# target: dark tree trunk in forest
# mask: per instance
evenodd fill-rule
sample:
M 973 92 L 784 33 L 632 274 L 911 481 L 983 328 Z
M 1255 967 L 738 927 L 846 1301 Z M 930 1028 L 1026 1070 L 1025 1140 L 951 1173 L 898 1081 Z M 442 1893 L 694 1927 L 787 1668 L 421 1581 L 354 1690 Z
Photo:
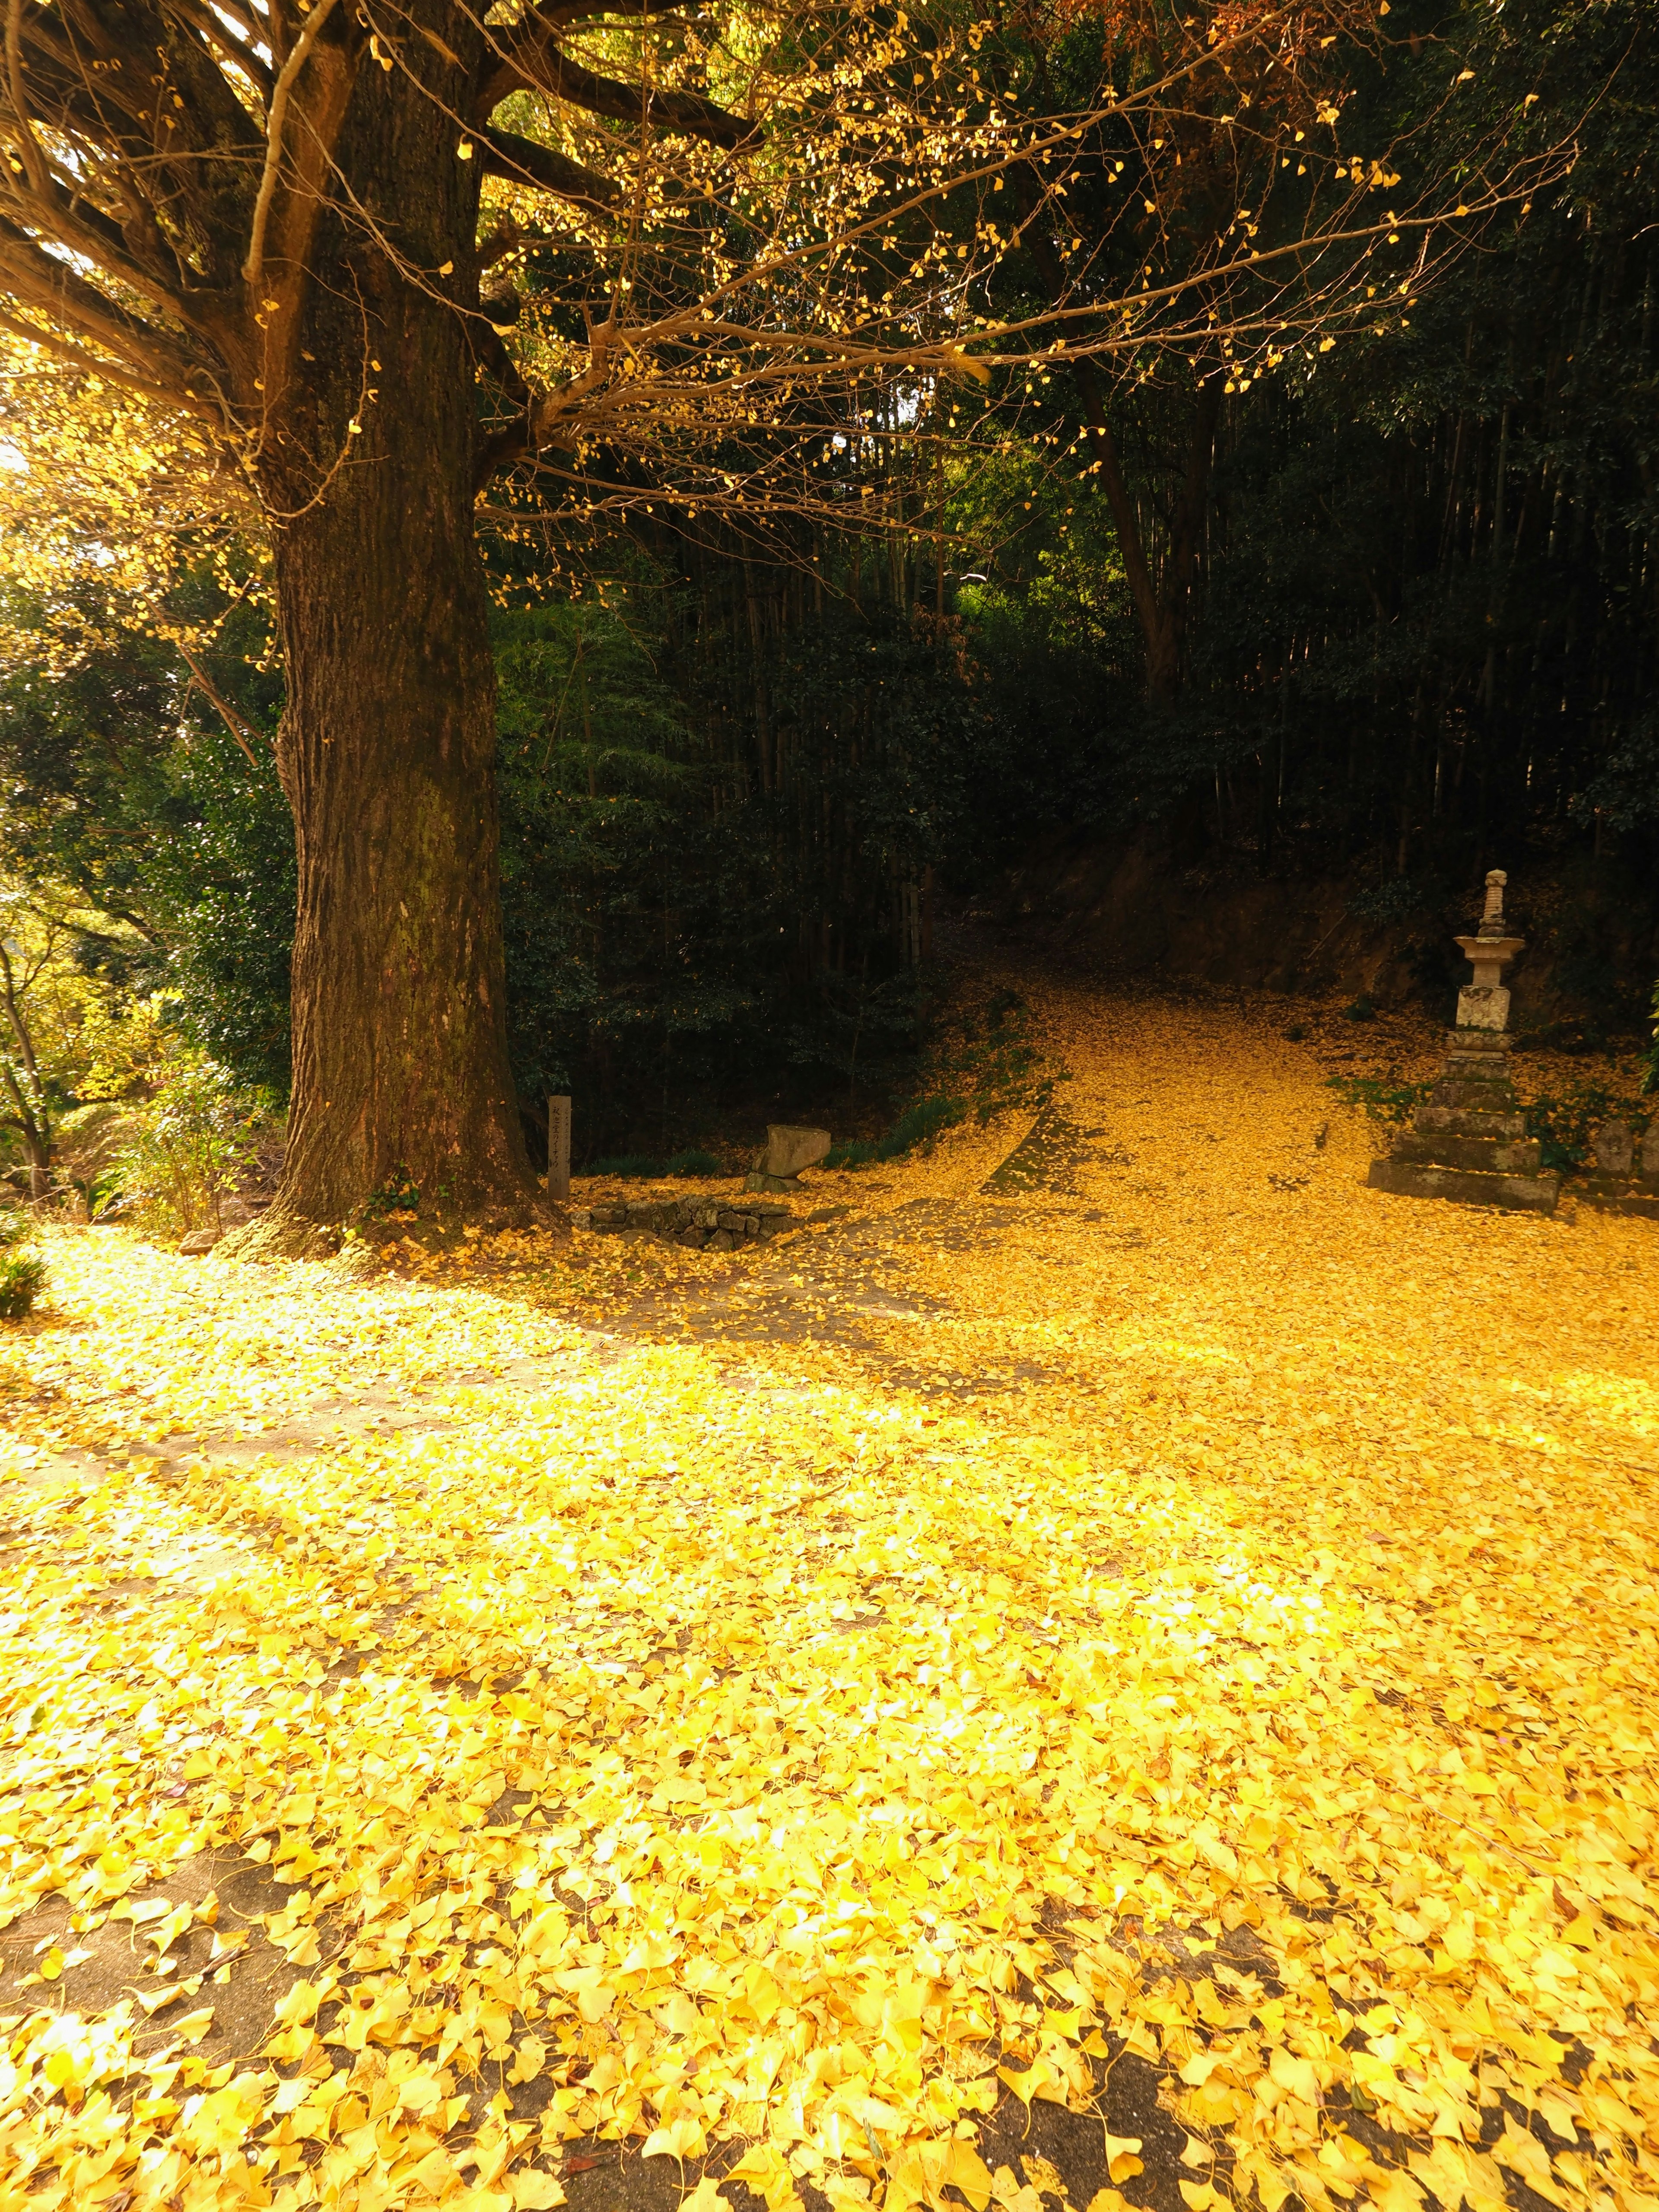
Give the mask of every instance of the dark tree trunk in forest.
M 455 311 L 472 276 L 478 165 L 456 161 L 453 123 L 398 72 L 360 73 L 338 151 L 361 202 L 397 210 L 394 238 L 405 267 L 331 213 L 319 241 L 337 281 L 309 287 L 300 327 L 275 346 L 261 487 L 270 505 L 287 692 L 277 757 L 296 829 L 299 894 L 292 969 L 294 1095 L 283 1178 L 263 1241 L 302 1242 L 305 1225 L 347 1223 L 379 1188 L 407 1176 L 427 1205 L 471 1212 L 523 1206 L 535 1196 L 507 1058 L 499 889 L 495 673 L 473 514 L 478 442 L 470 324 Z M 306 381 L 282 380 L 298 348 L 317 358 Z

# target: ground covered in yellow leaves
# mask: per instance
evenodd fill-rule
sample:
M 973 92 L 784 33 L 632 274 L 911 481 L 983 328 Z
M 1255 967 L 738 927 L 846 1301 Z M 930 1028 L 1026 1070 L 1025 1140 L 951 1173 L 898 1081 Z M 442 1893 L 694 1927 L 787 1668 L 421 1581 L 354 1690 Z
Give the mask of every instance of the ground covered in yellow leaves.
M 185 1261 L 112 1231 L 54 1237 L 50 1310 L 0 1338 L 0 2207 L 539 2208 L 878 2208 L 1359 2207 L 1659 2205 L 1659 1963 L 1654 1899 L 1658 1229 L 1589 1213 L 1550 1222 L 1391 1198 L 1363 1187 L 1370 1133 L 1322 1087 L 1332 1046 L 1285 1042 L 1283 1010 L 1111 999 L 1076 985 L 1042 1001 L 1071 1151 L 1045 1186 L 981 1194 L 1023 1122 L 957 1130 L 926 1161 L 811 1180 L 815 1205 L 850 1210 L 758 1252 L 718 1256 L 599 1237 L 483 1240 L 469 1263 L 355 1279 L 337 1267 Z

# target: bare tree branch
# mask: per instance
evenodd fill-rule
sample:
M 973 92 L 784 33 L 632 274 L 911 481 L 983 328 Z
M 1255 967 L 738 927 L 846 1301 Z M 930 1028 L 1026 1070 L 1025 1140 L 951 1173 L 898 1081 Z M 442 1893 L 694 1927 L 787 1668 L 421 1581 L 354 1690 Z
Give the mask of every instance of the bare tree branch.
M 283 128 L 294 84 L 334 6 L 334 0 L 317 0 L 276 81 L 267 119 L 265 158 L 254 204 L 249 246 L 240 272 L 250 288 L 257 288 L 262 276 L 266 229 L 282 161 Z
M 511 131 L 487 126 L 477 132 L 484 173 L 511 182 L 532 184 L 565 201 L 605 211 L 614 210 L 621 197 L 616 183 L 555 150 Z

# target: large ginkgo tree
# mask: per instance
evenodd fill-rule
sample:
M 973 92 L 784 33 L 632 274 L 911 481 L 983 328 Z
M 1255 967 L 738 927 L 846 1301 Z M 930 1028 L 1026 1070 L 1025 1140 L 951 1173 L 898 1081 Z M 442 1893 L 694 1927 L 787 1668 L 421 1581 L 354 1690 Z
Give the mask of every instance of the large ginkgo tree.
M 266 1235 L 291 1248 L 352 1218 L 393 1179 L 465 1212 L 525 1206 L 534 1194 L 506 1050 L 494 770 L 495 712 L 478 515 L 522 512 L 489 485 L 540 468 L 579 511 L 601 477 L 636 495 L 665 471 L 684 510 L 734 497 L 759 431 L 782 427 L 741 491 L 763 504 L 807 498 L 805 448 L 838 425 L 843 456 L 867 428 L 871 384 L 1030 366 L 1059 350 L 1133 360 L 1155 343 L 1279 356 L 1364 301 L 1364 250 L 1393 236 L 1409 277 L 1449 223 L 1509 188 L 1407 180 L 1401 210 L 1379 206 L 1335 137 L 1342 70 L 1377 18 L 1357 0 L 1210 8 L 1158 70 L 1095 89 L 1073 113 L 1034 113 L 1030 72 L 988 63 L 986 24 L 851 8 L 669 8 L 636 0 L 7 0 L 0 110 L 0 331 L 73 393 L 142 403 L 179 452 L 193 447 L 219 509 L 240 498 L 270 559 L 286 688 L 276 763 L 298 832 L 299 902 L 293 966 L 294 1079 L 287 1168 Z M 1066 179 L 1091 162 L 1109 182 L 1144 138 L 1143 197 L 1158 191 L 1152 147 L 1186 83 L 1207 129 L 1247 128 L 1216 95 L 1235 51 L 1274 77 L 1273 132 L 1328 131 L 1318 177 L 1268 254 L 1249 207 L 1211 211 L 1202 266 L 1109 289 L 1066 215 Z M 1059 275 L 1032 313 L 994 327 L 986 276 L 1041 224 Z

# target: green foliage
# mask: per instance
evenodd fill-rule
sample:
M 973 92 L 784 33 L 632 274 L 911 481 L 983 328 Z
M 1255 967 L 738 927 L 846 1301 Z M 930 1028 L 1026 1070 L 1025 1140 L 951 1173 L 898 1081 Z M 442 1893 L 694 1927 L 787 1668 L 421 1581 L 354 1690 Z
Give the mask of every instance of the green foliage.
M 14 1209 L 0 1212 L 0 1319 L 15 1320 L 26 1317 L 48 1282 L 48 1269 L 40 1256 L 19 1249 L 33 1234 L 33 1224 L 29 1217 Z
M 1368 994 L 1363 993 L 1342 1010 L 1342 1018 L 1358 1024 L 1375 1020 L 1376 1010 L 1374 1003 Z
M 1542 1168 L 1570 1175 L 1593 1164 L 1595 1131 L 1605 1121 L 1615 1119 L 1632 1120 L 1640 1128 L 1646 1118 L 1637 1098 L 1615 1093 L 1605 1085 L 1591 1079 L 1577 1085 L 1559 1097 L 1544 1095 L 1523 1103 L 1522 1109 L 1528 1136 L 1540 1139 Z
M 77 954 L 85 967 L 141 997 L 164 988 L 175 992 L 192 1039 L 246 1084 L 282 1095 L 289 1081 L 289 963 L 296 887 L 293 829 L 268 742 L 252 766 L 172 648 L 129 626 L 138 611 L 82 584 L 58 602 L 0 594 L 0 617 L 15 645 L 0 687 L 0 866 L 27 881 L 61 883 L 125 929 L 84 928 Z M 281 687 L 262 667 L 268 641 L 261 619 L 245 605 L 232 611 L 207 662 L 215 682 L 257 728 L 275 729 Z M 211 617 L 222 602 L 210 586 L 187 578 L 167 615 L 180 621 Z
M 980 1126 L 1000 1114 L 1013 1110 L 1034 1111 L 1045 1104 L 1066 1071 L 1049 1062 L 1034 1039 L 1030 1009 L 1017 993 L 1005 989 L 994 993 L 983 1009 L 949 1016 L 942 1025 L 933 1059 L 935 1078 L 951 1091 L 965 1096 Z
M 692 1147 L 677 1154 L 666 1163 L 666 1172 L 671 1176 L 695 1177 L 708 1177 L 719 1176 L 724 1171 L 724 1164 L 715 1154 Z
M 715 1154 L 692 1147 L 681 1152 L 665 1161 L 653 1156 L 633 1153 L 604 1157 L 592 1160 L 586 1170 L 589 1174 L 632 1179 L 660 1179 L 672 1176 L 703 1177 L 719 1176 L 726 1172 L 725 1164 Z
M 1401 1125 L 1410 1120 L 1417 1107 L 1426 1100 L 1433 1087 L 1433 1081 L 1407 1082 L 1391 1076 L 1381 1078 L 1334 1075 L 1327 1079 L 1327 1086 L 1334 1090 L 1344 1104 L 1363 1108 L 1372 1121 L 1383 1125 Z
M 823 1164 L 828 1168 L 854 1169 L 900 1158 L 917 1148 L 930 1146 L 945 1129 L 963 1119 L 969 1109 L 960 1099 L 936 1095 L 919 1100 L 905 1109 L 884 1135 L 870 1140 L 854 1140 L 833 1147 Z
M 399 1163 L 385 1182 L 369 1194 L 362 1207 L 364 1219 L 371 1221 L 383 1220 L 396 1212 L 419 1212 L 421 1190 L 413 1182 L 406 1166 Z
M 1644 1061 L 1644 1071 L 1640 1088 L 1642 1095 L 1647 1096 L 1659 1090 L 1659 981 L 1655 984 L 1652 1005 L 1654 1028 L 1653 1042 Z
M 0 1252 L 0 1320 L 17 1320 L 27 1316 L 50 1279 L 45 1261 L 37 1255 L 11 1251 Z
M 1031 1110 L 1045 1103 L 1066 1072 L 1048 1061 L 1033 1038 L 1030 1009 L 1017 994 L 1004 989 L 994 994 L 983 1009 L 950 1015 L 940 1025 L 930 1065 L 940 1088 L 908 1106 L 884 1136 L 839 1145 L 826 1157 L 825 1166 L 854 1168 L 894 1158 L 932 1144 L 947 1128 L 971 1115 L 981 1127 L 1000 1113 L 1018 1109 Z
M 161 1068 L 152 1094 L 132 1107 L 133 1134 L 113 1163 L 126 1194 L 136 1202 L 141 1220 L 184 1231 L 208 1225 L 222 1230 L 224 1203 L 258 1156 L 257 1129 L 270 1110 L 270 1100 L 246 1091 L 228 1068 L 183 1045 Z

